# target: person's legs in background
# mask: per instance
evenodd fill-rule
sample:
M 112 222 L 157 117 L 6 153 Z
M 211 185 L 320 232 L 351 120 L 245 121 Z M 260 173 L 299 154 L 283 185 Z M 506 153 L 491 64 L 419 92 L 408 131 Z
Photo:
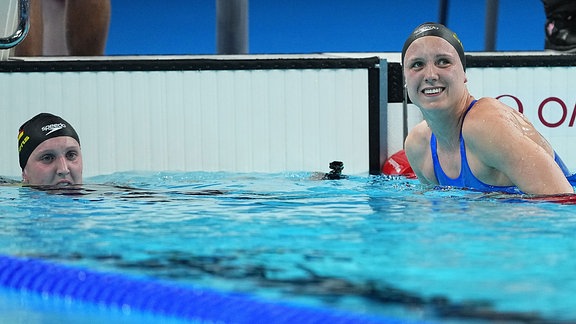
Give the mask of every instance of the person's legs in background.
M 42 0 L 30 0 L 30 7 L 29 11 L 30 19 L 30 28 L 28 33 L 24 40 L 19 45 L 14 48 L 14 54 L 17 56 L 43 56 L 43 33 L 44 33 L 42 9 Z
M 15 56 L 69 55 L 78 56 L 95 56 L 104 55 L 108 34 L 111 12 L 111 5 L 110 0 L 30 0 L 30 31 L 22 43 L 15 47 Z
M 43 40 L 44 41 L 43 52 L 44 56 L 64 56 L 68 55 L 68 51 L 66 42 L 65 25 L 65 10 L 66 0 L 43 0 L 44 31 L 44 35 Z
M 66 0 L 66 37 L 69 54 L 75 56 L 89 56 L 104 55 L 105 48 L 108 34 L 111 11 L 111 7 L 110 0 Z

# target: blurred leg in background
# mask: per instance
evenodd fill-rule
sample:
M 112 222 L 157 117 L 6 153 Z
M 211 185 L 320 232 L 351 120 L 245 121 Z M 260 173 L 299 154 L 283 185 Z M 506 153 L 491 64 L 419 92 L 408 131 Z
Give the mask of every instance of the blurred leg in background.
M 43 52 L 43 56 L 64 56 L 68 55 L 67 41 L 66 38 L 65 10 L 66 0 L 42 0 L 42 10 L 44 19 Z
M 29 12 L 30 18 L 30 29 L 25 39 L 18 45 L 14 49 L 16 56 L 41 56 L 43 52 L 43 25 L 42 4 L 42 0 L 30 0 L 30 8 Z
M 111 11 L 111 7 L 110 0 L 66 0 L 66 37 L 68 50 L 70 55 L 79 56 L 89 56 L 104 55 L 108 33 Z
M 24 56 L 63 55 L 82 56 L 95 56 L 104 55 L 111 15 L 111 5 L 110 0 L 30 0 L 30 30 L 25 40 L 15 48 L 15 56 Z

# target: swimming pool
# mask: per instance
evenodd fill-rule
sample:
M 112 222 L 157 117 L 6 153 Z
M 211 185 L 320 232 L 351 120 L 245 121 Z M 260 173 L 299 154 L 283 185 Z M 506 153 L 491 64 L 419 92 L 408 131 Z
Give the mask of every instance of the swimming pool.
M 79 276 L 77 269 L 87 269 L 99 276 L 119 276 L 123 279 L 217 292 L 233 298 L 245 296 L 256 303 L 271 304 L 312 313 L 339 314 L 369 321 L 390 320 L 460 323 L 498 320 L 514 322 L 556 321 L 576 321 L 576 303 L 573 298 L 576 242 L 572 239 L 576 224 L 573 214 L 576 206 L 515 200 L 463 190 L 424 190 L 415 180 L 377 176 L 352 176 L 343 180 L 318 181 L 309 173 L 249 174 L 206 172 L 125 172 L 89 178 L 83 189 L 57 192 L 7 185 L 0 190 L 1 231 L 0 252 L 26 269 L 21 260 L 39 260 L 42 272 L 50 272 L 53 266 L 71 270 L 72 276 Z M 0 311 L 18 321 L 30 316 L 44 320 L 94 317 L 103 322 L 154 322 L 159 315 L 97 303 L 78 303 L 71 297 L 57 298 L 49 294 L 24 292 L 4 287 L 0 291 Z M 182 318 L 172 316 L 163 320 L 179 322 Z

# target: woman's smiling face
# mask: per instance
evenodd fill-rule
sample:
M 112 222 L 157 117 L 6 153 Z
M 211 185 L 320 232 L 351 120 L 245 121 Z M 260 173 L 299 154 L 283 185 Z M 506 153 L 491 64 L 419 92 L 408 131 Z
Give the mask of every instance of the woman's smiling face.
M 426 36 L 415 40 L 408 48 L 406 52 L 403 64 L 403 70 L 406 82 L 407 91 L 411 101 L 419 107 L 425 109 L 429 109 L 437 107 L 446 107 L 453 106 L 462 96 L 465 90 L 465 84 L 467 81 L 465 72 L 457 52 L 452 45 L 441 37 L 431 36 Z

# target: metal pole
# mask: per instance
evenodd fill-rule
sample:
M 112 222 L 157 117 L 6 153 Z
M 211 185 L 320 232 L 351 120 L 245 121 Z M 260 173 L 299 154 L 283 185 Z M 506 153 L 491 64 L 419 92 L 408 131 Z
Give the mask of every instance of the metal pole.
M 217 54 L 244 54 L 248 53 L 248 0 L 216 0 L 217 30 Z
M 485 31 L 485 51 L 495 51 L 496 46 L 495 45 L 496 41 L 497 27 L 498 14 L 499 0 L 486 0 L 486 8 Z
M 443 25 L 447 26 L 448 10 L 448 0 L 440 0 L 439 11 L 439 18 L 438 22 Z
M 13 47 L 17 45 L 24 40 L 28 33 L 30 27 L 29 14 L 30 11 L 29 0 L 17 0 L 18 6 L 18 22 L 16 31 L 11 35 L 0 39 L 0 49 L 8 49 Z

